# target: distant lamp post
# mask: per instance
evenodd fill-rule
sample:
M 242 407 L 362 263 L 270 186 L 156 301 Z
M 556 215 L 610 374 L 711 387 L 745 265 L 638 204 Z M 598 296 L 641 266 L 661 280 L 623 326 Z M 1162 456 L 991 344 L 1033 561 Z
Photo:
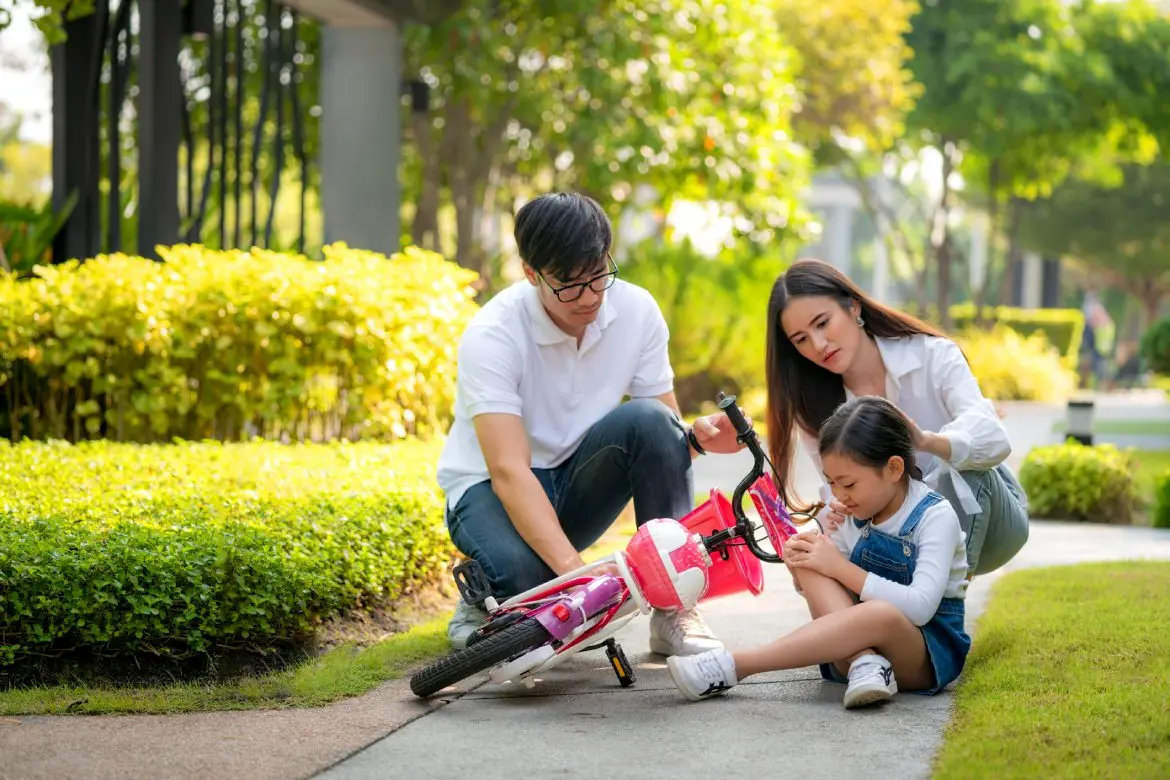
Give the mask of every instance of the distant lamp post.
M 1066 437 L 1070 437 L 1084 445 L 1092 445 L 1095 409 L 1095 402 L 1090 399 L 1075 399 L 1069 401 L 1067 405 Z

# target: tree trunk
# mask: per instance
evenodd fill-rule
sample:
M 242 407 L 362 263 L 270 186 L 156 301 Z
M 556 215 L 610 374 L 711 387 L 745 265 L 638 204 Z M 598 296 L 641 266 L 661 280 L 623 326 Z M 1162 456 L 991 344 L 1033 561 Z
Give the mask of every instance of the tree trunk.
M 1013 280 L 1021 260 L 1021 252 L 1019 244 L 1019 229 L 1023 216 L 1024 204 L 1020 198 L 1013 196 L 1009 202 L 1008 246 L 1005 257 L 1003 275 L 997 300 L 998 305 L 1009 307 L 1012 303 L 1012 296 Z
M 995 248 L 996 244 L 995 239 L 999 221 L 999 199 L 1000 161 L 998 158 L 990 162 L 988 173 L 988 188 L 989 198 L 988 219 L 987 252 L 984 267 L 980 278 L 974 291 L 975 315 L 975 323 L 982 326 L 985 322 L 984 308 L 986 301 L 986 292 L 990 269 L 994 267 Z
M 425 113 L 413 112 L 412 123 L 416 145 L 421 162 L 421 184 L 418 201 L 412 227 L 412 241 L 417 246 L 434 251 L 440 251 L 439 240 L 438 213 L 440 201 L 441 174 L 440 159 L 436 142 L 432 130 L 430 118 Z
M 950 193 L 949 178 L 954 168 L 955 144 L 944 137 L 942 145 L 943 156 L 942 169 L 942 190 L 939 205 L 936 211 L 931 238 L 932 252 L 935 258 L 938 271 L 938 282 L 936 292 L 937 317 L 941 329 L 946 330 L 950 327 L 949 305 L 950 301 L 951 267 L 951 245 L 949 229 L 949 221 Z

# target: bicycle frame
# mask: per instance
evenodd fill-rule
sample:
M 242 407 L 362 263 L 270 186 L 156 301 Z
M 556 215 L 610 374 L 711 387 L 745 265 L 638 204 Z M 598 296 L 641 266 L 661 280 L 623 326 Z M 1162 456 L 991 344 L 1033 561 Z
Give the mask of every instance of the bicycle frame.
M 485 577 L 473 560 L 456 568 L 456 579 L 465 602 L 484 603 L 490 619 L 475 632 L 468 646 L 520 620 L 535 619 L 546 630 L 550 640 L 490 669 L 489 674 L 494 683 L 509 681 L 533 688 L 535 676 L 561 663 L 586 647 L 607 646 L 607 654 L 623 687 L 634 683 L 634 673 L 612 636 L 639 614 L 649 614 L 655 606 L 643 591 L 626 552 L 618 552 L 553 579 L 499 603 L 492 597 Z M 712 555 L 728 559 L 730 545 L 742 543 L 759 561 L 782 563 L 782 544 L 798 532 L 764 468 L 768 460 L 756 434 L 737 405 L 735 397 L 719 394 L 719 404 L 736 430 L 737 440 L 753 454 L 753 467 L 737 486 L 730 502 L 735 524 L 709 535 L 689 534 L 692 539 L 701 543 L 707 573 L 713 565 Z M 750 494 L 776 552 L 764 550 L 755 536 L 755 527 L 743 510 L 743 497 Z M 683 523 L 720 495 L 714 489 L 711 498 L 679 522 Z M 595 574 L 597 568 L 611 563 L 619 574 Z M 706 600 L 706 584 L 696 603 Z

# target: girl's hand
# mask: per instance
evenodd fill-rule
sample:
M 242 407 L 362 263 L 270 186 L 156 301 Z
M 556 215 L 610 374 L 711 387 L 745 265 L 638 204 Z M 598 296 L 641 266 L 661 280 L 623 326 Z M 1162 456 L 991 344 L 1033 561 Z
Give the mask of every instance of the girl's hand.
M 785 557 L 790 566 L 798 570 L 808 569 L 829 577 L 833 577 L 833 573 L 845 560 L 836 545 L 825 536 L 819 535 L 812 538 L 803 538 L 799 537 L 794 537 L 785 547 Z

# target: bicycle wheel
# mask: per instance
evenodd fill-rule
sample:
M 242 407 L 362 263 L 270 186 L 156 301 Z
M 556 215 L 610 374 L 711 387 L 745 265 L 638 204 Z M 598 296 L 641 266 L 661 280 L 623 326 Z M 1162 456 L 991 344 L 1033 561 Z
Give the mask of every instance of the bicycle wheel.
M 411 691 L 424 699 L 440 690 L 520 654 L 545 644 L 551 637 L 545 628 L 533 618 L 527 618 L 486 637 L 463 650 L 457 651 L 420 670 L 411 677 Z

